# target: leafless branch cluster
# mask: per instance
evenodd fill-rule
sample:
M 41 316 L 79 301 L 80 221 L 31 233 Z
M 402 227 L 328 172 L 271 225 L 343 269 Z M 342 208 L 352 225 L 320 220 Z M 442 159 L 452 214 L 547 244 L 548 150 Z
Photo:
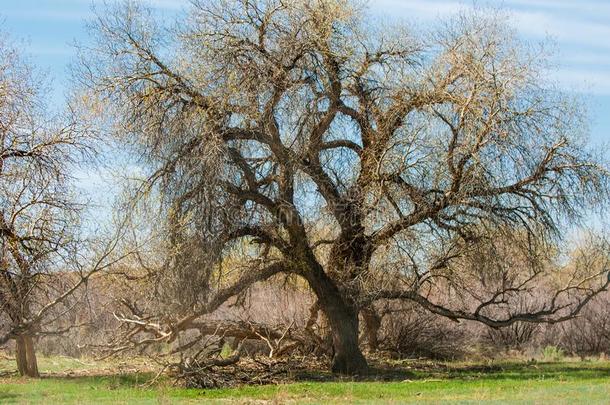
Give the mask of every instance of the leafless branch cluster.
M 365 11 L 344 0 L 237 0 L 233 1 L 195 1 L 186 23 L 170 29 L 158 26 L 151 11 L 131 2 L 99 17 L 93 25 L 97 44 L 84 50 L 80 79 L 95 100 L 105 105 L 117 138 L 132 146 L 148 175 L 142 182 L 136 195 L 155 198 L 165 223 L 162 271 L 195 280 L 200 294 L 189 295 L 190 315 L 167 322 L 150 313 L 122 318 L 138 337 L 143 331 L 152 335 L 141 342 L 172 340 L 183 327 L 254 284 L 279 273 L 297 275 L 309 285 L 329 323 L 333 342 L 335 371 L 353 373 L 365 372 L 367 366 L 358 346 L 359 315 L 379 299 L 408 300 L 447 318 L 476 320 L 497 328 L 519 321 L 556 322 L 576 315 L 592 296 L 608 287 L 607 267 L 569 269 L 548 250 L 559 246 L 563 231 L 589 210 L 607 203 L 608 179 L 605 163 L 586 146 L 582 107 L 545 81 L 545 51 L 520 42 L 499 15 L 482 11 L 459 15 L 429 34 L 370 28 Z M 534 308 L 515 313 L 507 309 L 549 272 L 567 272 L 565 282 Z M 464 305 L 459 308 L 448 306 L 447 294 L 462 294 Z M 488 288 L 474 292 L 470 287 L 475 278 Z M 226 270 L 225 261 L 242 270 L 237 274 Z

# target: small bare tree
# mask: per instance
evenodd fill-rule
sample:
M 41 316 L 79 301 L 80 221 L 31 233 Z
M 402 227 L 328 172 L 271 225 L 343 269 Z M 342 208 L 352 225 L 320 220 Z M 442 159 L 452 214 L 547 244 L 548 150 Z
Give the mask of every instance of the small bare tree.
M 94 24 L 97 43 L 83 52 L 82 82 L 99 101 L 122 142 L 134 146 L 142 168 L 150 169 L 144 188 L 161 206 L 166 218 L 170 259 L 165 267 L 219 282 L 204 285 L 190 307 L 190 315 L 177 319 L 153 317 L 130 319 L 141 330 L 169 340 L 188 324 L 254 283 L 279 273 L 293 274 L 306 280 L 328 320 L 334 345 L 333 371 L 359 374 L 368 368 L 358 345 L 359 313 L 381 299 L 413 301 L 430 311 L 456 320 L 469 318 L 498 328 L 518 321 L 551 322 L 575 315 L 590 298 L 609 284 L 598 277 L 605 269 L 572 277 L 543 303 L 522 313 L 499 310 L 531 289 L 549 268 L 539 265 L 544 243 L 561 238 L 560 228 L 573 224 L 590 206 L 606 204 L 608 172 L 584 141 L 585 116 L 576 101 L 554 89 L 545 79 L 545 52 L 521 43 L 499 16 L 483 11 L 458 16 L 432 32 L 416 36 L 404 28 L 379 27 L 349 0 L 195 0 L 189 16 L 171 29 L 158 26 L 151 11 L 131 2 L 99 17 Z M 499 228 L 527 259 L 513 277 L 502 276 L 507 266 L 488 266 L 490 284 L 484 291 L 471 291 L 468 281 L 478 270 L 463 266 L 475 252 L 491 252 Z M 244 239 L 254 244 L 242 251 L 248 265 L 237 275 L 218 265 Z M 462 293 L 465 305 L 451 307 L 447 296 Z M 321 228 L 331 230 L 321 239 Z
M 34 344 L 34 337 L 61 333 L 77 325 L 68 325 L 60 330 L 52 324 L 54 320 L 63 316 L 75 302 L 70 297 L 75 293 L 84 291 L 84 285 L 91 275 L 109 265 L 114 244 L 90 246 L 81 237 L 79 219 L 83 205 L 79 204 L 71 187 L 70 171 L 82 158 L 90 156 L 89 136 L 70 121 L 51 116 L 46 113 L 47 106 L 43 103 L 43 79 L 24 61 L 3 33 L 0 38 L 0 158 L 0 345 L 14 339 L 16 346 L 16 360 L 20 375 L 35 377 L 39 375 Z M 94 260 L 86 263 L 85 258 Z

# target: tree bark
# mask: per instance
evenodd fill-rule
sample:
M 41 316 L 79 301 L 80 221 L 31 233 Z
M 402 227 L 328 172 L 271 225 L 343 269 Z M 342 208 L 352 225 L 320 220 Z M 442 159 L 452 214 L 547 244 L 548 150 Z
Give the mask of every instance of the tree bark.
M 331 369 L 335 373 L 351 375 L 359 375 L 368 373 L 368 365 L 360 349 L 358 342 L 358 332 L 359 328 L 358 315 L 357 311 L 343 304 L 336 303 L 325 310 L 330 324 L 334 351 Z
M 15 342 L 16 346 L 16 360 L 18 371 L 21 376 L 25 376 L 27 368 L 27 359 L 26 361 L 27 352 L 25 346 L 25 341 L 22 336 L 18 336 Z
M 27 374 L 29 377 L 33 377 L 37 378 L 40 376 L 38 368 L 37 361 L 33 339 L 31 336 L 26 336 L 25 339 L 26 347 L 27 369 L 28 370 Z
M 325 314 L 330 325 L 334 352 L 331 369 L 335 373 L 351 375 L 360 375 L 368 373 L 368 364 L 360 349 L 358 340 L 359 324 L 357 308 L 345 298 L 331 278 L 318 266 L 314 266 L 307 278 L 309 283 L 317 297 L 320 307 Z
M 33 339 L 30 335 L 21 335 L 16 338 L 16 357 L 17 367 L 20 375 L 29 377 L 38 378 L 39 374 Z

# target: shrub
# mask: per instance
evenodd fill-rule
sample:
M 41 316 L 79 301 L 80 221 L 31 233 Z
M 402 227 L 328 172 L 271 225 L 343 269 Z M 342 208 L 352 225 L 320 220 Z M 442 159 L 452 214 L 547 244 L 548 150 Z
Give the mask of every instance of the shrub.
M 454 323 L 447 319 L 430 313 L 414 305 L 402 304 L 400 308 L 396 307 L 383 317 L 381 331 L 380 348 L 399 358 L 407 358 L 422 357 L 443 360 L 450 360 L 464 357 L 469 346 L 466 342 L 468 334 L 467 328 L 461 324 Z
M 565 355 L 564 351 L 560 348 L 556 346 L 546 346 L 543 350 L 542 354 L 545 361 L 562 361 L 565 356 Z

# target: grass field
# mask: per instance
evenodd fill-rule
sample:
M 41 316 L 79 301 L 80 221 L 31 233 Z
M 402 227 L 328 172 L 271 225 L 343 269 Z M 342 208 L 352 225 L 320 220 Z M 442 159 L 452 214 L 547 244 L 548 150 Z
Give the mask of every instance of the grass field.
M 86 362 L 63 358 L 42 358 L 39 366 L 45 377 L 38 380 L 29 380 L 5 374 L 15 367 L 7 360 L 0 361 L 0 372 L 5 373 L 0 379 L 0 404 L 37 404 L 80 404 L 97 403 L 132 404 L 229 403 L 263 403 L 267 401 L 279 403 L 475 403 L 490 401 L 497 403 L 610 404 L 610 361 L 573 361 L 549 363 L 498 362 L 483 364 L 465 363 L 404 362 L 396 365 L 406 372 L 401 378 L 391 382 L 346 380 L 325 382 L 300 382 L 292 384 L 269 386 L 248 386 L 239 388 L 199 390 L 174 387 L 167 381 L 145 386 L 153 374 L 136 371 L 137 367 L 118 364 Z

